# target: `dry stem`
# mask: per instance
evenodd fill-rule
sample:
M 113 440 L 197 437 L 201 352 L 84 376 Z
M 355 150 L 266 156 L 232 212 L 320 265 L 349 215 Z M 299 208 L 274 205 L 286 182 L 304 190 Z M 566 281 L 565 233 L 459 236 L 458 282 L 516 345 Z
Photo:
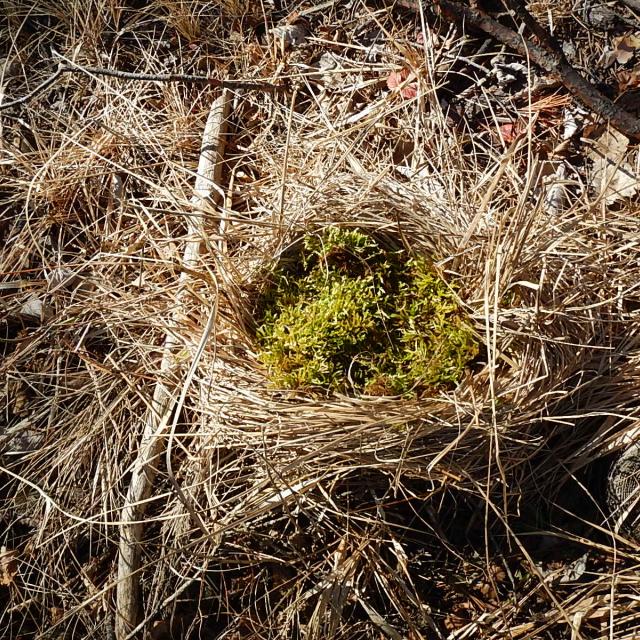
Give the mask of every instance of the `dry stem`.
M 121 515 L 117 592 L 116 635 L 117 640 L 125 640 L 136 626 L 140 615 L 139 571 L 140 565 L 140 543 L 144 522 L 146 500 L 150 497 L 158 464 L 166 442 L 165 433 L 172 416 L 180 410 L 177 394 L 181 384 L 188 386 L 189 380 L 183 379 L 180 370 L 183 366 L 176 364 L 176 351 L 180 346 L 177 332 L 169 331 L 165 340 L 160 374 L 164 377 L 157 381 L 150 409 L 145 419 L 145 426 L 126 499 Z M 189 240 L 185 246 L 173 320 L 177 328 L 180 323 L 182 312 L 181 305 L 186 294 L 190 271 L 197 267 L 203 236 L 201 219 L 210 200 L 214 199 L 218 194 L 226 132 L 231 99 L 228 91 L 223 90 L 220 96 L 213 101 L 202 138 L 201 152 L 193 198 L 191 202 L 194 212 L 187 216 Z M 175 381 L 171 389 L 168 380 Z M 186 497 L 182 494 L 183 501 L 188 503 Z M 184 399 L 184 388 L 180 398 Z

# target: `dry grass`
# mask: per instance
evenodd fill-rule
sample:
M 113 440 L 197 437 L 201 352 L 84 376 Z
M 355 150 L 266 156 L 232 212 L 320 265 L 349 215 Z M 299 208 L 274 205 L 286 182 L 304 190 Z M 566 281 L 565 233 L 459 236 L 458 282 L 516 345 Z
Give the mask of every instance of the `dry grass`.
M 142 627 L 154 638 L 633 638 L 638 632 L 638 545 L 614 532 L 601 495 L 611 451 L 637 422 L 640 384 L 638 201 L 608 205 L 590 186 L 582 154 L 543 158 L 540 151 L 554 146 L 563 100 L 525 109 L 477 92 L 478 120 L 453 124 L 434 91 L 473 72 L 472 46 L 434 21 L 427 57 L 415 43 L 415 21 L 378 3 L 344 4 L 305 16 L 316 39 L 290 50 L 268 38 L 260 45 L 265 19 L 260 9 L 227 2 L 159 2 L 137 11 L 103 0 L 75 2 L 6 3 L 0 37 L 7 63 L 1 85 L 4 101 L 27 92 L 56 68 L 50 48 L 79 64 L 146 72 L 208 72 L 281 81 L 283 92 L 238 92 L 232 115 L 222 206 L 211 205 L 202 220 L 204 250 L 187 280 L 187 293 L 177 298 L 201 136 L 214 91 L 184 84 L 136 83 L 101 77 L 68 76 L 24 106 L 0 113 L 1 362 L 5 391 L 0 419 L 2 545 L 18 559 L 16 568 L 3 555 L 0 622 L 7 638 L 107 637 L 113 623 L 119 520 L 155 387 L 162 383 L 181 405 L 167 427 L 142 531 Z M 336 223 L 392 234 L 414 251 L 431 255 L 444 275 L 462 283 L 458 292 L 485 347 L 456 391 L 418 400 L 293 394 L 270 388 L 256 357 L 251 312 L 268 270 L 299 235 Z M 385 76 L 404 65 L 416 71 L 419 93 L 412 101 L 386 89 Z M 312 64 L 330 48 L 340 59 L 332 82 L 319 80 Z M 563 164 L 565 197 L 559 209 L 548 207 L 549 176 Z M 369 60 L 360 33 L 378 28 L 386 48 Z M 524 123 L 521 136 L 506 142 L 498 127 L 514 117 Z M 178 341 L 169 371 L 160 371 L 167 333 Z M 587 571 L 574 580 L 567 567 L 587 552 Z

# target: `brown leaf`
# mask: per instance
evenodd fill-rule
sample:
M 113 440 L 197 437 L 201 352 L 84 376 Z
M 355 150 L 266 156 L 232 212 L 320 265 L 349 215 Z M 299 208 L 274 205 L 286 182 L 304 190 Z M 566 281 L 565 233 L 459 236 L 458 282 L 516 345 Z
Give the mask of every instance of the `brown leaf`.
M 627 34 L 629 35 L 622 36 L 613 40 L 615 57 L 619 64 L 626 65 L 634 56 L 636 50 L 640 48 L 640 36 L 633 34 Z
M 5 546 L 1 546 L 0 549 L 0 584 L 5 585 L 9 585 L 13 583 L 14 579 L 18 572 L 18 564 L 16 551 L 9 549 Z
M 592 185 L 603 194 L 606 204 L 611 204 L 622 199 L 632 197 L 640 187 L 640 179 L 638 173 L 630 163 L 628 151 L 629 139 L 614 129 L 608 129 L 600 137 L 589 154 L 589 158 L 593 161 Z
M 392 90 L 401 87 L 400 93 L 404 99 L 411 99 L 416 97 L 418 92 L 418 86 L 416 81 L 407 83 L 402 86 L 409 77 L 411 72 L 406 68 L 405 68 L 398 72 L 391 72 L 387 78 L 387 87 Z

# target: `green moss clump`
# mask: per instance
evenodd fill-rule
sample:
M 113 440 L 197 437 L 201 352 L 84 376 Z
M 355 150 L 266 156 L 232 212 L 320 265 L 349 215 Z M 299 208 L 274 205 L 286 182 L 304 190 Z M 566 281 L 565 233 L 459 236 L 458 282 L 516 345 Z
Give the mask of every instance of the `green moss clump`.
M 384 250 L 373 238 L 359 231 L 333 227 L 320 236 L 307 236 L 295 265 L 280 267 L 273 275 L 273 283 L 261 301 L 258 313 L 259 358 L 267 368 L 274 386 L 295 389 L 321 388 L 343 392 L 406 395 L 450 387 L 458 382 L 466 365 L 478 352 L 478 345 L 451 288 L 436 273 L 426 259 L 407 258 L 405 252 Z

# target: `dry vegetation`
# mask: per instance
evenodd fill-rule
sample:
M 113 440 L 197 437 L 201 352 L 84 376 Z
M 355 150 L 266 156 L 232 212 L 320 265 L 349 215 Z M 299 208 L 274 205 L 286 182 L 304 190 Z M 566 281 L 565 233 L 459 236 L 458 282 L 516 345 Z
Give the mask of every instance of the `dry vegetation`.
M 382 2 L 341 2 L 296 17 L 297 3 L 242 3 L 232 0 L 137 3 L 100 0 L 13 2 L 1 2 L 2 102 L 24 95 L 56 70 L 57 62 L 146 73 L 197 73 L 277 84 L 278 90 L 233 90 L 221 192 L 202 209 L 193 197 L 203 131 L 217 89 L 193 83 L 136 82 L 93 74 L 67 74 L 25 103 L 0 112 L 0 369 L 3 385 L 0 425 L 0 634 L 4 638 L 110 638 L 118 621 L 118 555 L 128 543 L 139 553 L 139 617 L 119 625 L 151 638 L 409 638 L 633 638 L 640 633 L 639 545 L 619 531 L 603 500 L 607 468 L 638 420 L 640 380 L 638 201 L 632 188 L 619 198 L 593 180 L 588 141 L 562 136 L 571 97 L 553 85 L 530 93 L 539 78 L 522 63 L 522 87 L 498 84 L 490 60 L 499 47 L 457 25 Z M 258 358 L 252 310 L 270 269 L 302 234 L 336 224 L 388 234 L 416 254 L 429 255 L 445 279 L 452 279 L 482 348 L 456 389 L 418 398 L 285 392 L 272 388 Z M 123 518 L 133 476 L 147 473 L 151 466 L 149 495 L 135 508 L 143 520 L 139 545 L 128 538 Z M 307 40 L 290 45 L 272 26 L 304 25 Z M 389 90 L 389 75 L 404 69 L 404 86 Z M 151 423 L 154 459 L 141 461 Z M 631 147 L 617 162 L 636 170 Z M 201 250 L 185 265 L 185 246 Z

